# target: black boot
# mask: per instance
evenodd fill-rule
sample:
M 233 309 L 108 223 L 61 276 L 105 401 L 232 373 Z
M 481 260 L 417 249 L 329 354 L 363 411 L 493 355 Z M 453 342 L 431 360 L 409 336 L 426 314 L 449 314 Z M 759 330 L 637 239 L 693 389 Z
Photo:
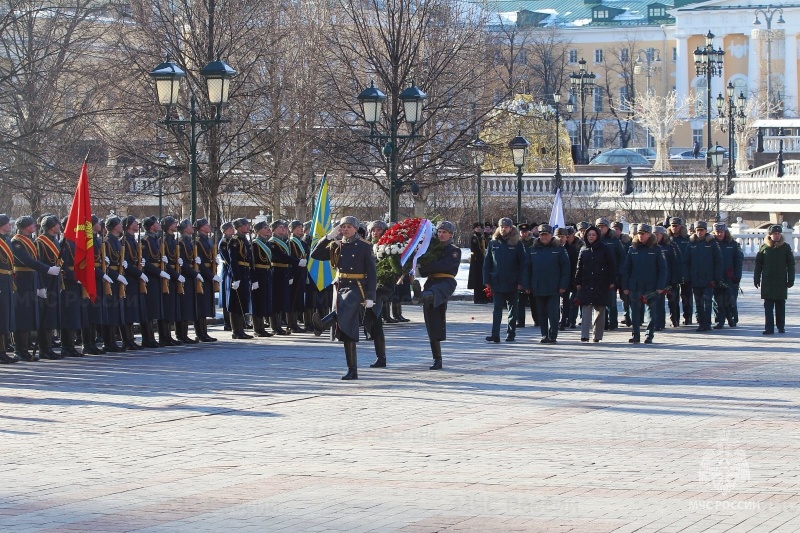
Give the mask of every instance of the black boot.
M 116 333 L 111 326 L 102 326 L 103 349 L 104 349 L 106 353 L 119 353 L 125 351 L 124 347 L 120 346 L 116 343 L 115 338 Z
M 200 317 L 195 320 L 194 328 L 195 326 L 195 332 L 197 336 L 197 340 L 201 342 L 216 342 L 217 339 L 209 336 L 207 326 L 207 317 Z
M 0 335 L 0 364 L 10 364 L 18 362 L 20 360 L 14 355 L 8 355 L 6 352 L 6 335 Z
M 179 329 L 180 333 L 177 335 L 180 341 L 185 344 L 197 344 L 198 341 L 189 337 L 188 333 L 189 325 L 189 321 L 180 321 L 176 323 L 176 333 Z
M 357 369 L 357 364 L 356 341 L 345 341 L 344 344 L 347 365 L 348 367 L 348 371 L 346 375 L 342 376 L 342 380 L 358 380 Z
M 386 357 L 385 336 L 381 334 L 373 337 L 374 341 L 376 357 L 376 361 L 369 366 L 372 368 L 386 368 Z
M 434 363 L 433 365 L 428 368 L 431 370 L 442 370 L 442 357 L 440 341 L 434 341 L 430 341 Z
M 14 334 L 15 348 L 15 354 L 19 360 L 32 362 L 33 361 L 39 361 L 40 358 L 38 353 L 32 354 L 29 350 L 30 341 L 29 332 L 26 330 L 16 330 Z
M 274 335 L 289 335 L 289 332 L 285 330 L 281 327 L 281 321 L 279 313 L 274 313 L 270 315 L 269 320 L 270 326 Z
M 230 318 L 230 314 L 228 310 L 223 308 L 223 322 L 224 326 L 223 330 L 226 331 L 232 331 L 232 327 Z
M 62 347 L 61 354 L 67 357 L 80 357 L 84 355 L 75 349 L 74 332 L 71 330 L 62 329 L 61 331 Z
M 256 337 L 271 337 L 274 335 L 266 330 L 264 317 L 257 315 L 253 315 L 254 335 Z
M 410 322 L 410 320 L 402 316 L 402 305 L 401 301 L 396 303 L 392 304 L 392 310 L 395 320 L 399 322 Z
M 304 308 L 303 321 L 306 332 L 314 332 L 313 320 L 313 316 L 314 308 Z
M 37 342 L 41 359 L 59 360 L 65 357 L 55 352 L 52 347 L 52 332 L 49 330 L 39 330 L 37 333 Z
M 155 339 L 155 335 L 152 326 L 152 321 L 147 320 L 140 323 L 140 328 L 142 336 L 142 340 L 141 347 L 150 349 L 159 347 L 158 343 Z
M 82 353 L 85 355 L 101 355 L 101 350 L 96 344 L 94 332 L 92 327 L 82 328 L 81 338 L 82 337 L 83 348 Z
M 385 304 L 382 309 L 382 317 L 385 323 L 393 324 L 398 322 L 396 320 L 390 316 L 390 314 L 389 305 Z
M 142 349 L 142 346 L 135 342 L 135 336 L 133 330 L 133 324 L 126 324 L 120 327 L 123 339 L 123 344 L 127 350 L 131 350 L 133 351 Z
M 288 319 L 288 327 L 287 329 L 294 333 L 301 333 L 305 331 L 299 327 L 297 315 L 294 311 L 287 313 Z
M 230 313 L 231 327 L 233 331 L 232 336 L 233 339 L 251 339 L 254 337 L 244 332 L 245 325 L 244 322 L 244 316 L 240 314 Z
M 163 347 L 176 346 L 182 345 L 181 342 L 172 338 L 171 329 L 171 323 L 165 320 L 159 320 L 158 323 L 159 340 L 158 341 L 159 346 Z

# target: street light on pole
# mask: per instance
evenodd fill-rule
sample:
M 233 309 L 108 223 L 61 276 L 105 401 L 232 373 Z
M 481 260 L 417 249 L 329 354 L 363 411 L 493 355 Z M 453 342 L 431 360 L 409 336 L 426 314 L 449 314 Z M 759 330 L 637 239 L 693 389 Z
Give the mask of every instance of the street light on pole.
M 485 160 L 485 156 L 489 148 L 487 143 L 478 137 L 476 137 L 470 144 L 470 149 L 472 150 L 473 162 L 476 168 L 477 178 L 477 220 L 482 224 L 483 219 L 482 212 L 482 166 Z
M 709 31 L 705 38 L 705 48 L 697 47 L 693 54 L 696 71 L 697 76 L 705 76 L 707 85 L 706 97 L 707 131 L 707 144 L 706 165 L 709 170 L 712 166 L 710 157 L 710 153 L 712 148 L 711 129 L 711 81 L 714 76 L 722 76 L 724 50 L 720 46 L 719 50 L 715 50 L 713 44 L 714 34 Z
M 389 162 L 389 214 L 390 222 L 397 221 L 397 193 L 404 185 L 409 184 L 412 194 L 418 194 L 420 185 L 413 181 L 403 181 L 398 178 L 398 150 L 400 143 L 420 137 L 415 126 L 421 121 L 423 108 L 427 95 L 417 87 L 412 80 L 411 86 L 400 93 L 398 99 L 402 105 L 404 118 L 411 128 L 410 134 L 399 134 L 398 129 L 400 121 L 400 110 L 397 104 L 393 103 L 392 112 L 389 118 L 389 130 L 387 134 L 377 132 L 376 126 L 382 115 L 383 104 L 387 98 L 385 94 L 374 86 L 374 82 L 360 93 L 357 97 L 362 107 L 365 121 L 370 127 L 369 137 L 379 142 L 384 141 L 382 152 Z
M 709 160 L 716 171 L 716 216 L 715 221 L 719 223 L 721 219 L 720 206 L 720 169 L 723 163 L 723 160 L 725 149 L 717 144 L 714 148 L 709 150 L 710 155 Z
M 728 133 L 729 146 L 728 151 L 729 160 L 726 181 L 725 194 L 732 194 L 733 179 L 736 175 L 735 168 L 735 162 L 738 155 L 738 151 L 735 142 L 735 132 L 743 132 L 745 127 L 747 118 L 744 112 L 746 104 L 746 98 L 741 90 L 738 98 L 734 98 L 735 88 L 730 81 L 726 88 L 726 92 L 728 100 L 728 110 L 726 115 L 724 107 L 725 100 L 721 93 L 717 98 L 718 119 L 721 131 Z
M 230 80 L 238 73 L 221 59 L 210 62 L 199 72 L 206 80 L 209 103 L 216 107 L 214 117 L 209 119 L 199 118 L 194 90 L 190 89 L 190 100 L 189 119 L 173 118 L 173 108 L 177 106 L 180 89 L 180 81 L 187 74 L 168 58 L 165 62 L 160 64 L 149 74 L 154 79 L 159 103 L 166 108 L 165 118 L 157 122 L 164 125 L 176 135 L 181 135 L 189 142 L 190 174 L 190 220 L 195 221 L 197 209 L 197 175 L 198 171 L 197 160 L 198 140 L 210 127 L 230 121 L 222 118 L 222 107 L 227 104 L 229 98 Z M 185 131 L 189 125 L 189 132 Z
M 653 48 L 639 49 L 637 53 L 637 58 L 634 65 L 634 74 L 637 75 L 644 73 L 646 77 L 646 95 L 651 96 L 651 77 L 661 70 L 661 60 L 659 51 Z M 650 136 L 649 131 L 645 127 L 646 139 L 646 146 L 650 148 Z M 644 61 L 642 58 L 644 55 Z
M 755 10 L 755 18 L 753 22 L 753 26 L 760 26 L 761 22 L 759 18 L 759 14 L 763 15 L 767 24 L 766 32 L 762 30 L 757 32 L 757 38 L 767 40 L 767 91 L 768 113 L 769 118 L 774 118 L 774 111 L 780 102 L 778 101 L 773 101 L 772 90 L 772 67 L 771 63 L 772 59 L 771 44 L 773 39 L 773 35 L 771 26 L 773 17 L 776 13 L 780 15 L 776 22 L 784 25 L 783 12 L 781 8 L 773 9 L 769 6 L 765 9 L 760 8 Z M 760 36 L 764 33 L 765 37 Z
M 570 80 L 572 91 L 580 100 L 581 111 L 580 128 L 580 152 L 581 164 L 587 164 L 588 158 L 585 134 L 585 102 L 587 94 L 593 94 L 595 86 L 595 81 L 596 75 L 593 73 L 587 73 L 586 68 L 586 60 L 582 58 L 578 61 L 579 67 L 579 72 L 570 74 Z
M 517 184 L 517 223 L 522 222 L 522 184 L 523 169 L 526 159 L 527 151 L 530 145 L 529 141 L 523 136 L 520 129 L 518 136 L 514 137 L 509 143 L 509 147 L 512 151 L 513 163 L 516 168 Z

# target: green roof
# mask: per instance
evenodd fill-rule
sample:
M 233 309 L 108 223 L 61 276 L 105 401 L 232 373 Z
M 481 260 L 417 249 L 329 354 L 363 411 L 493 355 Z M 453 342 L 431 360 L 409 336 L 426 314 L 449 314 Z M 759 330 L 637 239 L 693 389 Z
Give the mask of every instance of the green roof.
M 528 11 L 537 15 L 524 19 L 542 26 L 591 27 L 657 25 L 674 23 L 674 18 L 665 14 L 664 17 L 654 18 L 649 17 L 649 8 L 654 7 L 673 8 L 674 0 L 566 0 L 489 0 L 486 4 L 486 9 L 502 16 L 510 22 L 516 21 L 516 14 L 522 11 Z M 605 8 L 609 11 L 609 19 L 593 21 L 593 11 Z

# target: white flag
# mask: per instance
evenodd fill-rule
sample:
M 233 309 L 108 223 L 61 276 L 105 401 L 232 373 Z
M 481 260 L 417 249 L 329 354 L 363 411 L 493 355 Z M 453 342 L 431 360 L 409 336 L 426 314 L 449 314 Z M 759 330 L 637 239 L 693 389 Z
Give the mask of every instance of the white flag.
M 550 217 L 549 224 L 554 230 L 560 227 L 565 227 L 565 224 L 563 211 L 563 207 L 560 189 L 557 189 L 556 195 Z

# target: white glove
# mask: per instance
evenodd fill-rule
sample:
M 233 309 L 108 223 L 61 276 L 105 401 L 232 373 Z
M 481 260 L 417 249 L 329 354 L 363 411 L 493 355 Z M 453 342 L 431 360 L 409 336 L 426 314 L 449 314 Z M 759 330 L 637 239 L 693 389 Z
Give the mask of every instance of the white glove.
M 259 282 L 256 281 L 251 284 L 251 290 L 257 290 L 259 287 Z
M 159 275 L 161 278 L 169 280 L 170 279 L 170 275 L 166 272 L 165 271 L 161 271 L 160 270 Z
M 337 223 L 327 235 L 328 240 L 334 240 L 339 234 L 339 226 Z
M 222 280 L 219 275 L 214 275 L 213 280 L 214 281 L 221 284 Z
M 118 276 L 117 281 L 121 283 L 123 284 L 121 285 L 127 286 L 128 284 L 128 283 L 127 279 L 123 276 Z
M 47 298 L 47 292 L 46 288 L 41 288 L 36 291 L 38 297 L 43 298 Z
M 294 280 L 292 279 L 294 278 L 290 279 L 289 280 L 289 285 L 292 285 Z
M 59 266 L 50 266 L 47 272 L 50 275 L 55 276 L 59 275 L 61 271 Z
M 147 283 L 149 282 L 149 278 L 143 273 L 140 275 L 140 279 L 145 283 Z
M 182 267 L 184 263 L 183 259 L 179 257 L 178 260 L 178 266 L 181 267 Z
M 114 282 L 112 278 L 106 274 L 104 274 L 103 277 L 104 281 L 108 282 L 109 284 L 113 284 L 113 282 Z
M 122 268 L 125 269 L 128 267 L 128 262 L 125 260 L 123 260 L 122 264 Z
M 422 277 L 419 264 L 417 265 L 414 270 L 414 277 L 418 278 L 421 277 Z
M 240 281 L 238 279 L 237 281 L 233 281 L 231 284 L 231 288 L 234 290 L 238 290 L 238 289 L 240 285 Z
M 202 261 L 200 257 L 198 255 L 196 258 L 195 256 L 194 262 L 199 265 L 203 262 Z
M 299 267 L 304 267 L 307 265 L 307 261 L 304 257 L 302 260 L 301 258 L 298 264 Z
M 222 260 L 218 255 L 215 260 L 217 265 L 221 265 L 222 264 Z
M 161 260 L 163 263 L 167 263 L 168 261 L 167 257 L 162 255 Z
M 195 279 L 201 283 L 205 282 L 204 281 L 204 278 L 198 273 Z
M 185 277 L 181 275 L 178 276 L 178 280 L 180 283 L 184 283 L 185 281 Z
M 142 258 L 140 262 L 140 264 L 142 268 L 146 266 L 146 262 L 145 258 Z
M 373 307 L 374 305 L 374 301 L 369 299 L 368 298 L 365 302 L 365 307 L 368 309 Z
M 110 263 L 110 258 L 107 256 L 105 256 L 104 259 L 106 264 L 109 265 Z

